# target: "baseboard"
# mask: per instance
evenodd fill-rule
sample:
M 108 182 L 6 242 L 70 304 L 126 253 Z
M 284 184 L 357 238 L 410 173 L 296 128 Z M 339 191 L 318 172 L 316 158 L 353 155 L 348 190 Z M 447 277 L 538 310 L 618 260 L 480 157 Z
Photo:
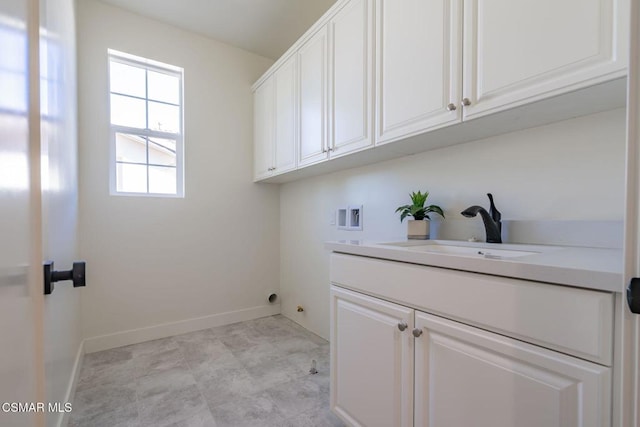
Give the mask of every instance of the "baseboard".
M 124 346 L 167 337 L 223 325 L 274 315 L 280 313 L 280 304 L 261 306 L 180 321 L 162 324 L 154 326 L 130 330 L 99 336 L 88 338 L 84 340 L 84 348 L 86 353 L 90 353 Z
M 80 372 L 83 362 L 85 352 L 84 339 L 79 345 L 76 357 L 67 390 L 64 403 L 68 402 L 73 404 L 73 399 L 75 395 L 76 387 Z M 57 425 L 59 427 L 67 427 L 71 413 L 69 412 L 65 412 L 60 415 Z

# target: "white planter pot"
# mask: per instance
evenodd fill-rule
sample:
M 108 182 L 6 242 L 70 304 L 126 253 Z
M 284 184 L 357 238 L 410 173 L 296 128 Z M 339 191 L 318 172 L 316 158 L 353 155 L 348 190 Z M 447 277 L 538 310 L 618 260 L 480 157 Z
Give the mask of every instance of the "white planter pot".
M 424 240 L 430 238 L 430 222 L 426 220 L 408 220 L 408 229 L 407 235 L 408 239 L 417 239 Z

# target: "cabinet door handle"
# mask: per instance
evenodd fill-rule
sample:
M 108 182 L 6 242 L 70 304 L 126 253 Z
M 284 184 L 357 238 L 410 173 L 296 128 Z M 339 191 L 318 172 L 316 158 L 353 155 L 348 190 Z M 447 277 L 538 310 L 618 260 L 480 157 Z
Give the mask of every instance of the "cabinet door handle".
M 455 104 L 453 103 L 449 103 L 447 106 L 447 110 L 450 111 L 455 111 L 457 108 Z
M 463 98 L 462 102 L 463 106 L 467 106 L 471 105 L 471 101 L 470 99 L 465 97 L 466 98 Z
M 322 151 L 322 153 L 327 153 L 328 150 L 325 148 L 323 148 Z
M 423 332 L 421 329 L 417 328 L 414 328 L 412 332 L 413 336 L 417 338 L 421 336 Z
M 402 321 L 404 322 L 397 323 L 399 324 L 397 326 L 400 331 L 404 331 L 406 330 L 408 326 L 406 322 Z

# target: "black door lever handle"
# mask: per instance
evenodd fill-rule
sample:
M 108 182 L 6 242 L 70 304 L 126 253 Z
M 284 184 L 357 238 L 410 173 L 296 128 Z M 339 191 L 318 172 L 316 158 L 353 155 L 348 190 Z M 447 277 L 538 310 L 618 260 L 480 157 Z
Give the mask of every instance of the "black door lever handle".
M 71 270 L 61 271 L 53 271 L 54 264 L 51 260 L 44 263 L 44 294 L 47 295 L 52 293 L 54 289 L 54 282 L 71 280 L 74 287 L 82 287 L 86 286 L 85 269 L 85 262 L 83 261 L 73 263 L 73 267 Z
M 630 311 L 635 314 L 640 314 L 640 278 L 632 278 L 627 288 L 627 300 Z

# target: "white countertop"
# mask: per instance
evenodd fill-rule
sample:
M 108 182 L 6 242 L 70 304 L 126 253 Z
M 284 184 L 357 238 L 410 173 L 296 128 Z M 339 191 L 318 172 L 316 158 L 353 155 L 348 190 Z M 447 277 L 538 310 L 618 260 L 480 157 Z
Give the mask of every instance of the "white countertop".
M 622 292 L 623 251 L 619 249 L 612 249 L 511 244 L 498 244 L 476 243 L 461 241 L 428 241 L 410 240 L 394 245 L 385 245 L 385 242 L 361 240 L 338 240 L 324 243 L 327 249 L 336 252 L 410 263 L 438 267 L 524 279 L 605 291 Z M 424 242 L 439 243 L 485 249 L 490 252 L 492 248 L 499 250 L 531 251 L 536 253 L 515 258 L 487 258 L 476 255 L 469 256 L 465 255 L 438 253 L 417 250 L 413 247 L 428 244 Z

